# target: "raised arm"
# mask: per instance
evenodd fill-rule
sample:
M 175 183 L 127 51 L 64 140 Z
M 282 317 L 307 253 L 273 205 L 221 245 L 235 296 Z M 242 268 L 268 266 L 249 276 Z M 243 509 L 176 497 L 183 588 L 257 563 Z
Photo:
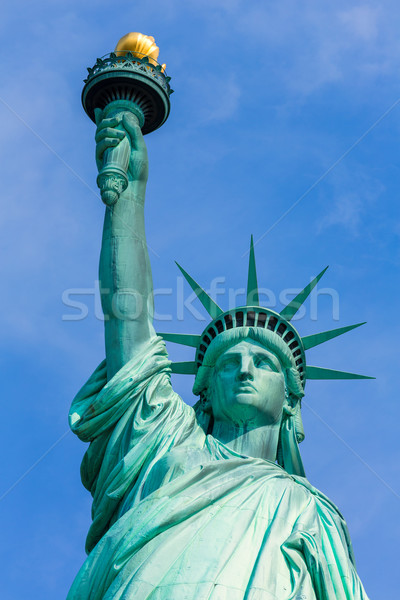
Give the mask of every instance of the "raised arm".
M 97 130 L 96 135 L 96 158 L 98 169 L 102 167 L 103 155 L 106 150 L 119 144 L 126 135 L 131 143 L 131 152 L 128 176 L 129 180 L 128 186 L 114 205 L 106 207 L 99 269 L 99 273 L 102 307 L 105 319 L 105 339 L 107 366 L 107 374 L 108 380 L 127 362 L 132 358 L 155 333 L 152 323 L 153 291 L 151 269 L 145 236 L 144 217 L 144 205 L 148 171 L 147 149 L 136 117 L 128 112 L 121 113 L 116 117 L 103 120 L 101 110 L 96 113 Z

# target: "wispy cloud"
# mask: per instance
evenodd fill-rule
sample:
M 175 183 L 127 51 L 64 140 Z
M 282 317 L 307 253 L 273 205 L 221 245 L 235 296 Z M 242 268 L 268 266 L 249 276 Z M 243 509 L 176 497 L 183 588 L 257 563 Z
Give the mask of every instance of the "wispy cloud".
M 320 231 L 326 228 L 336 225 L 342 226 L 350 230 L 353 234 L 357 234 L 363 210 L 363 201 L 359 194 L 355 193 L 350 193 L 346 194 L 343 194 L 337 197 L 335 204 L 330 211 L 320 222 L 319 227 Z
M 285 82 L 288 89 L 298 94 L 309 95 L 326 85 L 349 77 L 360 79 L 381 77 L 383 72 L 397 73 L 400 65 L 397 27 L 399 7 L 394 1 L 387 2 L 384 10 L 369 0 L 353 7 L 344 1 L 324 3 L 317 3 L 312 0 L 300 3 L 289 0 L 278 3 L 253 2 L 245 4 L 239 0 L 233 3 L 208 1 L 202 2 L 197 11 L 208 23 L 207 27 L 213 39 L 216 55 L 223 52 L 223 44 L 229 39 L 231 43 L 233 30 L 238 53 L 247 55 L 250 60 L 259 62 L 261 71 L 266 69 Z M 286 49 L 286 62 L 275 61 L 281 49 Z M 217 30 L 220 39 L 214 34 Z M 214 17 L 210 19 L 210 10 Z
M 346 229 L 354 236 L 359 235 L 360 227 L 365 216 L 369 214 L 372 208 L 377 202 L 382 193 L 385 191 L 384 185 L 378 180 L 367 175 L 360 166 L 358 172 L 354 171 L 350 172 L 342 166 L 339 176 L 333 178 L 332 184 L 334 201 L 324 216 L 319 220 L 318 227 L 319 233 L 330 227 L 338 226 Z
M 351 35 L 366 41 L 371 41 L 376 39 L 378 35 L 379 20 L 381 19 L 381 9 L 364 4 L 359 6 L 352 7 L 348 9 L 338 13 L 339 18 L 348 29 Z
M 216 75 L 212 73 L 204 73 L 201 78 L 192 78 L 187 82 L 191 92 L 199 109 L 199 115 L 201 123 L 219 122 L 223 122 L 228 120 L 235 116 L 238 111 L 241 93 L 241 89 L 234 74 L 224 74 Z

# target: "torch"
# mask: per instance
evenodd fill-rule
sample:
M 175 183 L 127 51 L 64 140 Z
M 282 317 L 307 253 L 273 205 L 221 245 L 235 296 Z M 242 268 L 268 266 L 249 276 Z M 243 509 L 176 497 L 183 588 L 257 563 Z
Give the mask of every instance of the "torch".
M 115 51 L 98 59 L 93 67 L 88 69 L 88 75 L 82 93 L 82 104 L 87 115 L 95 122 L 95 108 L 102 109 L 103 118 L 117 117 L 127 111 L 131 112 L 137 120 L 143 134 L 149 133 L 160 127 L 167 120 L 170 110 L 170 96 L 173 91 L 169 84 L 171 78 L 165 75 L 165 66 L 157 62 L 159 50 L 153 37 L 137 33 L 128 33 L 118 42 Z M 103 157 L 103 163 L 97 178 L 97 182 L 103 202 L 111 207 L 128 185 L 127 175 L 132 145 L 126 135 L 117 146 L 106 150 Z M 121 120 L 117 128 L 123 129 Z

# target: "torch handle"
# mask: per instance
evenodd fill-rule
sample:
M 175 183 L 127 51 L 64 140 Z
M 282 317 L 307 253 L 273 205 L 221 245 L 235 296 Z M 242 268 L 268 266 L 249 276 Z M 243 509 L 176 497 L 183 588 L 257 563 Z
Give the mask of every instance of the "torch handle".
M 128 171 L 131 152 L 131 143 L 127 134 L 118 144 L 116 147 L 109 148 L 104 152 L 102 168 L 100 170 L 97 179 L 97 184 L 100 190 L 102 200 L 106 205 L 111 206 L 117 202 L 120 196 L 126 189 L 128 185 Z M 140 126 L 142 126 L 141 111 L 137 105 L 133 102 L 124 100 L 118 101 L 111 102 L 104 110 L 102 118 L 120 117 L 120 122 L 116 128 L 125 131 L 122 122 L 122 113 L 129 111 L 136 117 Z

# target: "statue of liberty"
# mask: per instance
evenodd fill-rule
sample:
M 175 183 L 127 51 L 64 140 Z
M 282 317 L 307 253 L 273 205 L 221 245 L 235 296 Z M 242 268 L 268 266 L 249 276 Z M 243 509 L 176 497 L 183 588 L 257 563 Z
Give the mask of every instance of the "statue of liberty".
M 145 238 L 144 209 L 148 162 L 140 115 L 121 103 L 112 110 L 96 108 L 96 154 L 101 188 L 106 207 L 99 269 L 105 326 L 106 356 L 73 401 L 70 416 L 71 428 L 83 442 L 90 442 L 81 467 L 82 483 L 93 494 L 92 521 L 86 544 L 88 555 L 70 590 L 68 600 L 368 600 L 357 574 L 347 527 L 337 507 L 307 481 L 298 447 L 304 436 L 301 419 L 301 404 L 306 379 L 356 378 L 361 376 L 306 365 L 305 350 L 352 329 L 355 325 L 301 338 L 290 321 L 324 271 L 279 313 L 259 305 L 254 249 L 251 242 L 246 305 L 224 312 L 184 270 L 180 269 L 212 319 L 202 335 L 156 334 L 152 321 L 152 274 Z M 200 400 L 190 408 L 171 388 L 171 371 L 195 375 L 193 390 Z M 125 183 L 116 185 L 112 175 L 104 184 L 105 156 L 124 149 L 128 151 Z M 170 364 L 164 340 L 186 344 L 196 349 L 194 362 Z

